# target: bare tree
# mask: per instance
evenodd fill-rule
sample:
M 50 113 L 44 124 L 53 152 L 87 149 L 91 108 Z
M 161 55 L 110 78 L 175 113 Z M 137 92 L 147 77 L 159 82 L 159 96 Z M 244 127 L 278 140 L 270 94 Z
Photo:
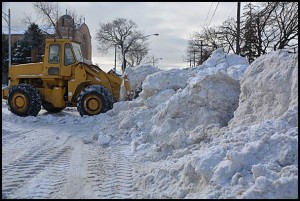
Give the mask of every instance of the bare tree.
M 67 13 L 67 9 L 65 13 L 72 17 L 72 21 L 70 24 L 69 22 L 64 24 L 63 29 L 67 31 L 64 31 L 60 30 L 57 23 L 61 14 L 61 12 L 57 2 L 56 3 L 52 2 L 34 2 L 33 4 L 38 14 L 38 17 L 45 23 L 49 25 L 49 28 L 52 27 L 55 29 L 56 33 L 59 38 L 62 38 L 63 34 L 65 37 L 70 38 L 70 37 L 75 38 L 75 31 L 78 27 L 79 23 L 80 25 L 82 20 L 82 15 L 79 16 L 78 12 L 75 9 L 71 10 Z M 24 16 L 26 17 L 22 21 L 31 24 L 31 16 Z
M 193 43 L 192 41 L 194 40 L 193 36 L 190 36 L 190 39 L 188 41 L 188 45 L 186 51 L 184 56 L 183 54 L 183 61 L 187 62 L 189 63 L 189 67 L 194 67 L 193 62 L 194 64 L 194 61 L 198 63 L 199 59 L 200 58 L 193 53 L 196 53 L 197 52 L 198 55 L 198 51 L 196 51 L 196 48 Z
M 153 55 L 150 56 L 150 55 L 146 57 L 144 62 L 145 64 L 150 63 L 151 63 L 153 67 L 157 66 L 160 60 L 164 59 L 162 58 L 158 58 Z
M 189 62 L 190 63 L 190 67 L 192 66 L 201 65 L 204 61 L 208 59 L 212 51 L 220 47 L 220 45 L 217 36 L 217 32 L 215 28 L 216 27 L 206 28 L 204 27 L 202 32 L 194 32 L 190 37 L 187 48 L 186 53 L 184 57 L 185 61 Z
M 224 21 L 217 31 L 217 37 L 221 43 L 218 45 L 223 47 L 225 52 L 229 53 L 230 52 L 236 53 L 236 46 L 237 30 L 237 26 L 236 21 L 232 18 L 227 19 L 229 20 Z
M 253 5 L 248 3 L 244 8 L 243 19 L 241 23 L 241 34 L 240 43 L 242 47 L 242 56 L 247 56 L 250 63 L 263 54 L 265 54 L 269 51 L 286 48 L 294 48 L 298 46 L 298 2 L 264 2 Z M 191 38 L 192 42 L 200 38 L 206 42 L 209 46 L 205 50 L 211 50 L 210 52 L 219 47 L 223 47 L 225 52 L 236 52 L 235 48 L 237 28 L 236 23 L 233 19 L 227 19 L 221 26 L 213 27 L 204 27 L 200 32 L 195 32 Z M 195 44 L 191 45 L 189 42 L 187 50 L 187 54 L 184 58 L 191 62 Z
M 293 41 L 297 41 L 298 37 L 298 2 L 264 2 L 259 4 L 259 7 L 255 6 L 250 7 L 251 4 L 247 4 L 246 7 L 249 11 L 244 13 L 244 17 L 245 19 L 243 25 L 245 32 L 243 37 L 249 50 L 250 46 L 252 50 L 251 56 L 252 58 L 250 60 L 250 55 L 246 55 L 250 62 L 256 58 L 264 54 L 268 53 L 268 51 L 280 49 L 287 48 L 291 47 Z M 248 40 L 251 34 L 252 39 Z
M 144 43 L 147 39 L 141 31 L 137 30 L 137 24 L 131 20 L 128 20 L 124 18 L 118 18 L 109 23 L 103 23 L 99 25 L 101 27 L 97 30 L 96 35 L 96 39 L 98 43 L 98 51 L 103 53 L 107 53 L 110 48 L 115 48 L 115 44 L 119 48 L 124 55 L 128 52 L 140 49 L 146 49 L 142 46 L 146 44 Z M 126 66 L 126 59 L 122 64 L 122 70 L 124 73 Z M 142 51 L 138 58 L 143 58 L 146 51 Z M 138 51 L 135 51 L 135 54 L 138 54 Z
M 137 42 L 132 44 L 132 45 L 128 51 L 127 61 L 130 66 L 140 65 L 141 63 L 148 54 L 149 50 L 148 45 L 148 43 L 144 43 L 144 41 L 140 41 L 142 42 Z
M 271 43 L 276 40 L 275 34 L 273 34 L 274 32 L 274 28 L 272 24 L 272 20 L 270 20 L 273 12 L 276 8 L 278 4 L 278 2 L 269 2 L 265 3 L 262 3 L 261 6 L 260 11 L 256 13 L 256 16 L 252 16 L 257 30 L 256 31 L 257 42 L 252 45 L 255 45 L 257 52 L 257 57 L 267 53 L 267 50 Z
M 24 14 L 24 16 L 21 20 L 22 23 L 28 25 L 29 26 L 31 24 L 36 23 L 37 19 L 35 20 L 32 19 L 32 14 L 31 13 L 29 14 Z
M 59 8 L 57 2 L 56 4 L 52 2 L 34 2 L 33 4 L 39 15 L 43 21 L 53 26 L 54 27 L 59 38 L 62 38 L 62 36 L 57 26 L 56 21 L 58 20 L 59 12 Z
M 274 26 L 278 31 L 276 32 L 278 37 L 276 38 L 278 38 L 276 42 L 273 47 L 274 50 L 281 49 L 283 49 L 290 46 L 290 41 L 299 39 L 298 38 L 298 2 L 278 2 L 278 3 L 274 5 L 277 5 L 272 14 L 272 18 L 274 21 Z M 274 3 L 273 1 L 270 5 L 272 6 Z

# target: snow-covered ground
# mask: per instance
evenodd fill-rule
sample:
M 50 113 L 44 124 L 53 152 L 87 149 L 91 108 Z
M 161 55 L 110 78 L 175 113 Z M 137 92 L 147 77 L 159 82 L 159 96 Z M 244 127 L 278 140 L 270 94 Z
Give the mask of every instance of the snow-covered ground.
M 49 114 L 43 108 L 37 117 L 19 117 L 9 112 L 6 104 L 2 100 L 2 198 L 222 198 L 283 198 L 298 198 L 298 55 L 288 53 L 282 50 L 263 55 L 250 65 L 245 58 L 235 55 L 225 54 L 222 49 L 217 49 L 208 60 L 196 68 L 163 70 L 149 66 L 138 66 L 125 70 L 133 87 L 142 91 L 135 100 L 115 103 L 113 109 L 104 114 L 80 117 L 75 108 L 68 108 L 57 114 Z

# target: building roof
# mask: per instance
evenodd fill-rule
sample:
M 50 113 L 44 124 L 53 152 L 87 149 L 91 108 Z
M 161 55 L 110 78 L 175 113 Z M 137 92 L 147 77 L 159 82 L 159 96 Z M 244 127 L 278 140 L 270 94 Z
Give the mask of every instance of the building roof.
M 61 15 L 60 19 L 65 18 L 63 19 L 68 19 L 72 20 L 73 18 L 69 15 L 66 14 L 62 16 Z
M 11 30 L 11 34 L 16 34 L 21 35 L 25 33 L 25 31 L 29 28 L 27 27 L 28 28 L 20 27 L 12 27 Z M 49 34 L 55 34 L 55 28 L 51 26 L 49 29 L 49 25 L 38 25 L 41 30 L 48 33 Z M 8 27 L 6 26 L 2 26 L 2 34 L 8 35 L 9 33 Z

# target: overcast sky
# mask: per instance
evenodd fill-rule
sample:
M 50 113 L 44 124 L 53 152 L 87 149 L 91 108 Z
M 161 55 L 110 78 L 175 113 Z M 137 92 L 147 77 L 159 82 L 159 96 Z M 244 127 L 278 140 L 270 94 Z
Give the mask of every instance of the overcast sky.
M 184 68 L 189 66 L 189 63 L 183 61 L 183 56 L 186 50 L 188 40 L 191 34 L 202 29 L 204 24 L 219 25 L 228 18 L 232 17 L 236 18 L 237 10 L 237 2 L 59 2 L 58 4 L 62 15 L 66 13 L 66 9 L 71 11 L 75 10 L 79 16 L 83 16 L 92 36 L 92 61 L 97 64 L 105 70 L 110 69 L 114 67 L 114 49 L 110 54 L 104 55 L 97 51 L 97 43 L 95 39 L 96 32 L 99 28 L 99 23 L 108 23 L 117 18 L 124 18 L 133 20 L 137 25 L 139 30 L 143 31 L 145 35 L 157 33 L 160 36 L 150 36 L 148 41 L 150 50 L 150 55 L 156 58 L 163 58 L 159 61 L 158 66 L 165 69 L 172 68 Z M 3 12 L 8 13 L 9 8 L 11 12 L 11 22 L 12 32 L 22 29 L 25 30 L 29 27 L 22 24 L 21 20 L 26 15 L 31 15 L 33 20 L 36 20 L 34 7 L 32 2 L 2 2 L 2 16 Z M 2 30 L 7 30 L 7 24 L 2 17 Z M 121 63 L 117 63 L 117 68 L 119 68 Z M 245 2 L 242 2 L 242 8 Z M 36 23 L 39 24 L 38 20 Z

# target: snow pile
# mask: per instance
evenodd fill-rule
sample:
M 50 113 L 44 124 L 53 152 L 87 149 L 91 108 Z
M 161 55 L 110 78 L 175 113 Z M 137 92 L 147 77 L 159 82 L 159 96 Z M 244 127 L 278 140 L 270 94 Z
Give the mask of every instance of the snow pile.
M 141 97 L 145 103 L 148 107 L 155 107 L 166 100 L 167 99 L 162 99 L 165 95 L 163 94 L 172 94 L 172 95 L 178 90 L 186 87 L 187 84 L 188 74 L 185 70 L 174 69 L 166 71 L 163 71 L 147 76 L 145 80 L 142 85 L 143 90 L 140 94 Z M 157 100 L 152 100 L 155 99 Z M 158 104 L 153 104 L 156 103 Z
M 298 84 L 298 55 L 294 54 L 290 54 L 285 51 L 281 50 L 260 57 L 247 69 L 241 82 L 241 92 L 238 109 L 234 112 L 234 118 L 229 122 L 229 126 L 225 132 L 220 135 L 221 139 L 214 140 L 217 146 L 224 143 L 231 144 L 232 148 L 227 148 L 226 156 L 211 170 L 215 172 L 209 177 L 210 191 L 207 197 L 242 198 L 252 199 L 263 198 L 298 198 Z M 201 166 L 206 165 L 201 162 L 194 166 L 198 171 L 202 169 Z
M 111 118 L 110 127 L 101 125 L 97 128 L 114 134 L 115 139 L 131 141 L 133 154 L 138 161 L 144 161 L 136 169 L 137 187 L 142 188 L 144 193 L 136 196 L 142 198 L 298 198 L 298 98 L 298 56 L 289 54 L 283 51 L 277 51 L 261 57 L 247 68 L 244 58 L 240 59 L 236 56 L 223 54 L 221 50 L 217 50 L 204 64 L 193 69 L 158 72 L 146 77 L 140 97 L 133 101 L 114 104 L 114 109 L 107 113 Z M 241 94 L 239 83 L 241 77 Z
M 65 118 L 68 111 L 64 111 L 62 116 L 40 114 L 36 117 L 18 117 L 12 114 L 4 114 L 3 118 L 13 121 L 20 121 L 30 123 L 40 122 L 52 124 L 84 124 L 91 127 L 90 138 L 85 139 L 87 144 L 94 142 L 103 147 L 121 144 L 131 145 L 133 156 L 136 162 L 134 172 L 135 187 L 140 190 L 132 198 L 253 198 L 263 199 L 298 198 L 298 54 L 290 54 L 283 50 L 270 53 L 259 58 L 249 66 L 245 58 L 231 54 L 225 54 L 222 49 L 218 49 L 201 65 L 194 68 L 163 71 L 151 66 L 141 66 L 126 69 L 131 85 L 142 90 L 137 98 L 131 101 L 122 101 L 114 104 L 113 109 L 103 114 L 91 117 L 75 115 Z
M 243 70 L 247 62 L 244 58 L 233 55 L 225 55 L 222 49 L 218 49 L 207 62 L 205 66 L 192 69 L 174 69 L 166 71 L 158 71 L 147 76 L 142 84 L 142 91 L 136 100 L 129 102 L 123 102 L 115 103 L 113 109 L 106 113 L 111 116 L 109 127 L 105 124 L 102 124 L 94 130 L 108 130 L 108 133 L 114 133 L 113 137 L 118 139 L 132 141 L 132 147 L 133 151 L 140 150 L 145 152 L 141 160 L 148 160 L 155 161 L 166 157 L 171 154 L 174 149 L 178 149 L 198 142 L 204 133 L 189 135 L 183 133 L 190 130 L 204 131 L 208 127 L 219 128 L 226 125 L 233 116 L 233 112 L 237 108 L 240 90 L 238 81 L 225 72 L 232 67 L 231 64 L 237 65 L 241 65 Z M 149 152 L 149 148 L 152 150 L 160 150 L 155 152 Z M 149 72 L 144 66 L 144 72 Z M 244 73 L 240 69 L 239 74 Z M 168 140 L 173 137 L 172 141 Z M 212 65 L 209 69 L 208 65 Z M 136 72 L 135 76 L 139 76 Z M 173 138 L 174 133 L 177 133 Z
M 187 86 L 183 90 L 179 90 L 163 104 L 159 105 L 157 113 L 151 118 L 154 126 L 149 133 L 148 141 L 158 153 L 152 156 L 154 161 L 156 157 L 163 157 L 159 154 L 169 154 L 163 156 L 165 157 L 170 154 L 175 149 L 183 148 L 190 144 L 198 143 L 203 134 L 203 131 L 208 127 L 214 126 L 219 128 L 225 126 L 233 116 L 233 112 L 237 107 L 239 95 L 239 82 L 222 73 L 211 74 L 199 79 L 191 79 Z M 188 132 L 194 130 L 198 130 L 197 134 L 191 136 Z M 168 149 L 168 152 L 164 152 L 163 149 Z
M 131 86 L 134 91 L 140 92 L 142 89 L 142 84 L 145 79 L 147 76 L 156 72 L 161 71 L 161 69 L 151 66 L 153 65 L 146 64 L 148 65 L 140 65 L 126 68 L 124 74 L 127 75 Z
M 242 77 L 243 73 L 248 65 L 247 59 L 234 55 L 226 55 L 221 48 L 216 50 L 208 60 L 204 64 L 193 69 L 173 70 L 155 73 L 147 77 L 143 83 L 143 90 L 140 94 L 141 100 L 147 107 L 155 110 L 150 120 L 155 125 L 149 135 L 157 141 L 166 141 L 177 129 L 194 130 L 197 126 L 197 130 L 203 130 L 207 127 L 215 126 L 220 127 L 227 125 L 228 121 L 233 117 L 233 111 L 237 108 L 240 90 L 238 80 Z M 197 141 L 198 136 L 189 136 L 194 139 L 178 140 L 183 142 L 188 141 Z
M 197 75 L 200 76 L 205 76 L 206 74 L 210 74 L 218 72 L 223 72 L 223 73 L 228 75 L 234 79 L 239 80 L 242 78 L 244 72 L 249 65 L 249 64 L 246 58 L 233 54 L 225 54 L 223 48 L 219 48 L 213 52 L 209 59 L 205 61 L 202 65 L 195 67 L 201 71 L 197 72 L 202 75 Z

